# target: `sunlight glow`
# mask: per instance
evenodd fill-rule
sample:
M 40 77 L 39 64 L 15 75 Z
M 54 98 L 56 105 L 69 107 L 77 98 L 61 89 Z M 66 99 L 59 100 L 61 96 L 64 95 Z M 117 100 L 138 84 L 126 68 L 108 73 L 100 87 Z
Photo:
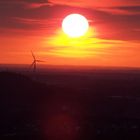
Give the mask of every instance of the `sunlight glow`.
M 49 53 L 51 55 L 67 58 L 85 58 L 98 57 L 106 54 L 108 49 L 112 48 L 113 45 L 114 47 L 114 43 L 120 45 L 118 44 L 122 45 L 123 42 L 122 41 L 110 40 L 100 39 L 96 37 L 96 29 L 90 27 L 88 31 L 87 31 L 85 35 L 77 38 L 71 38 L 64 33 L 60 28 L 56 34 L 56 35 L 48 37 L 47 40 L 45 37 L 44 40 L 44 47 L 47 46 L 51 46 Z

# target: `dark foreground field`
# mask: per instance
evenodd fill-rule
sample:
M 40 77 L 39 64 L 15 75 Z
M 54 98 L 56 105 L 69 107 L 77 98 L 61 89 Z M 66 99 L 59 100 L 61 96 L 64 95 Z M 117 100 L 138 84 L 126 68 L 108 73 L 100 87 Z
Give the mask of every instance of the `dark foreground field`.
M 8 72 L 0 72 L 0 139 L 11 140 L 11 139 L 18 140 L 83 140 L 100 140 L 104 139 L 111 140 L 126 140 L 130 139 L 136 140 L 140 139 L 140 70 L 102 70 L 76 71 L 72 71 L 55 71 L 46 73 L 42 72 L 34 74 L 25 72 L 21 74 Z

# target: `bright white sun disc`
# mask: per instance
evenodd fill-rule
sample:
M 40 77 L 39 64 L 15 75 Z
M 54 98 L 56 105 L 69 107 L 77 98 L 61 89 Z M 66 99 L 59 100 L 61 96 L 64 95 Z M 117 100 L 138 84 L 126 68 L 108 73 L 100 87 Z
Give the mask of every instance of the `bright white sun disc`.
M 71 15 L 66 16 L 63 21 L 62 24 L 62 29 L 64 32 L 66 34 L 71 37 L 79 37 L 84 35 L 87 31 L 89 27 L 88 20 L 83 16 L 79 14 L 69 14 Z

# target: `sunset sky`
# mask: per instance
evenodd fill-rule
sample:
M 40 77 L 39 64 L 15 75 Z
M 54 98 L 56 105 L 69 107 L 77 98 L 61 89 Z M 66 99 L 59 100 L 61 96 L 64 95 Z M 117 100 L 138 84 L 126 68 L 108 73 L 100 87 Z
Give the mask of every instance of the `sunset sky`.
M 33 51 L 38 59 L 45 60 L 45 64 L 54 65 L 81 65 L 114 66 L 119 66 L 140 67 L 140 0 L 48 0 L 0 0 L 0 64 L 28 64 L 32 63 L 32 59 L 31 50 Z M 67 15 L 72 13 L 77 13 L 81 14 L 87 18 L 89 23 L 90 27 L 87 33 L 83 36 L 79 38 L 70 38 L 64 34 L 61 28 L 62 21 Z

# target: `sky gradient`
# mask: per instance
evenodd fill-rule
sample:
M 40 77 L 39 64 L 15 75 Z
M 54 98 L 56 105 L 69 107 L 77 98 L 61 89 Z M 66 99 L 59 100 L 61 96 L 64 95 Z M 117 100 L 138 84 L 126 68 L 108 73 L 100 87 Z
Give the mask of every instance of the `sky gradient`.
M 0 64 L 28 64 L 32 63 L 31 49 L 33 51 L 38 59 L 44 60 L 47 62 L 44 64 L 59 65 L 82 65 L 115 66 L 119 66 L 140 67 L 140 1 L 138 0 L 85 0 L 65 0 L 0 0 Z M 62 32 L 61 25 L 62 21 L 64 17 L 72 13 L 78 13 L 83 15 L 89 20 L 90 28 L 86 35 L 80 38 L 75 39 L 68 37 Z

